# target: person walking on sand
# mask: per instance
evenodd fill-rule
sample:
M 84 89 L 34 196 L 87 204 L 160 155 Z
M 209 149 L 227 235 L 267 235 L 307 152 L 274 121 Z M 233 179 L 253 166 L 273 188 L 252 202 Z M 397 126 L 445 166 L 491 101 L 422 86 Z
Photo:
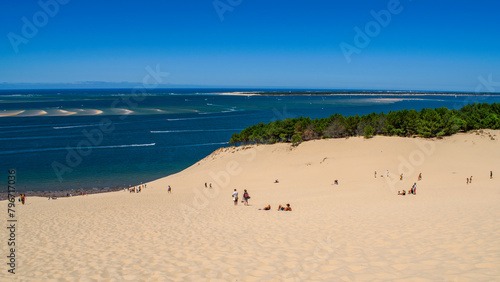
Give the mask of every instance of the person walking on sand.
M 374 178 L 378 177 L 377 176 L 377 172 L 375 170 L 374 174 Z
M 249 205 L 248 203 L 248 199 L 250 199 L 250 197 L 246 189 L 244 191 L 243 197 L 244 201 L 244 205 L 248 206 Z
M 400 175 L 400 179 L 402 182 L 403 178 L 403 173 L 401 173 Z
M 491 170 L 490 173 L 490 179 L 492 179 L 493 175 Z
M 465 183 L 469 184 L 469 178 L 467 178 L 467 182 Z
M 207 183 L 205 183 L 205 188 L 207 188 Z
M 422 180 L 422 173 L 420 173 L 418 177 L 418 181 Z
M 389 170 L 387 170 L 386 175 L 387 173 L 387 177 L 389 177 Z
M 238 194 L 237 189 L 234 189 L 234 191 L 232 195 L 233 200 L 235 207 L 238 203 Z
M 168 193 L 171 193 L 171 186 L 169 184 L 168 189 Z
M 472 175 L 469 180 L 469 183 L 472 183 Z

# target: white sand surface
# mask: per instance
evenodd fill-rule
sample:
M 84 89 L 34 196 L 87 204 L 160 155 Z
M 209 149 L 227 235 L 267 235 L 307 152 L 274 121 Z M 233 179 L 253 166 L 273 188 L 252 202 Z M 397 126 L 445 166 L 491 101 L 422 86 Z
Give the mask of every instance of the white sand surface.
M 16 253 L 17 263 L 15 276 L 8 273 L 4 262 L 0 280 L 14 279 L 26 281 L 86 281 L 93 280 L 116 281 L 500 281 L 500 131 L 486 131 L 482 133 L 466 133 L 440 139 L 427 140 L 415 138 L 379 137 L 369 139 L 357 138 L 310 141 L 293 148 L 288 144 L 265 145 L 220 149 L 182 172 L 150 183 L 141 193 L 117 192 L 52 200 L 31 197 L 24 206 L 16 206 L 18 220 Z M 236 187 L 242 199 L 243 189 L 249 189 L 250 206 L 232 205 L 231 193 Z M 2 228 L 1 254 L 6 262 L 8 230 Z M 397 196 L 397 190 L 408 190 L 415 181 L 417 185 L 416 195 Z M 292 212 L 277 211 L 278 204 L 291 203 Z M 273 207 L 271 211 L 258 210 L 269 204 Z M 470 185 L 465 182 L 471 175 L 474 179 Z M 205 187 L 204 182 L 212 183 L 212 189 Z M 172 186 L 172 194 L 167 193 L 167 185 Z M 416 181 L 419 173 L 424 177 L 421 181 Z M 339 179 L 339 185 L 332 185 L 335 179 Z M 403 171 L 403 181 L 398 179 Z

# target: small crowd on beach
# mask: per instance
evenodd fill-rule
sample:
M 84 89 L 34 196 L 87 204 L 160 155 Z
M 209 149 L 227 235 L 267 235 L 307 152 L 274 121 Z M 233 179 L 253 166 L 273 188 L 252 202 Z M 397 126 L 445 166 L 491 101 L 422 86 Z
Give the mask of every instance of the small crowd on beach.
M 471 184 L 472 182 L 473 176 L 468 177 L 470 178 L 466 178 L 466 184 Z M 489 176 L 490 179 L 493 179 L 493 173 L 494 172 L 490 171 Z
M 245 188 L 244 190 L 242 203 L 246 206 L 248 206 L 248 200 L 252 197 L 250 197 L 248 192 Z M 238 205 L 239 196 L 238 198 L 239 193 L 238 192 L 235 188 L 232 194 L 232 199 L 234 203 L 235 206 Z
M 398 191 L 398 195 L 403 195 L 403 196 L 407 194 L 409 194 L 416 195 L 416 191 L 417 185 L 418 184 L 414 183 L 407 193 L 406 190 Z
M 241 201 L 245 206 L 249 206 L 248 200 L 251 198 L 247 190 L 245 189 L 244 188 L 243 196 L 243 200 Z M 235 206 L 239 205 L 238 204 L 239 198 L 239 194 L 236 188 L 235 188 L 232 194 L 232 199 Z M 282 205 L 280 204 L 278 208 L 278 211 L 292 211 L 291 205 L 287 203 L 286 205 Z M 271 206 L 269 203 L 269 205 L 259 210 L 271 210 Z M 275 183 L 279 183 L 278 179 L 277 181 L 276 179 Z
M 277 210 L 278 211 L 292 211 L 292 209 L 290 205 L 290 203 L 289 205 L 288 203 L 284 206 L 280 204 Z M 258 209 L 261 210 L 271 210 L 271 205 L 269 205 L 265 207 L 262 209 Z
M 146 189 L 147 188 L 147 184 L 140 184 L 142 185 L 134 186 L 130 186 L 130 184 L 127 188 L 123 189 L 129 191 L 129 193 L 141 193 L 142 191 L 142 189 Z

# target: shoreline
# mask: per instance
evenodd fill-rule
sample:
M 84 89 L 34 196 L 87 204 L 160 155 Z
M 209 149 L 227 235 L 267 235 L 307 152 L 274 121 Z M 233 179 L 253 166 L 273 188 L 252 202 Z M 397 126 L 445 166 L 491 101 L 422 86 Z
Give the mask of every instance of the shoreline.
M 37 197 L 44 198 L 54 196 L 58 198 L 66 198 L 78 196 L 82 196 L 81 193 L 92 194 L 102 194 L 120 191 L 122 191 L 128 187 L 113 186 L 115 187 L 95 188 L 64 189 L 52 191 L 45 190 L 41 191 L 36 191 L 16 192 L 14 197 L 18 198 L 21 193 L 25 194 L 28 197 Z M 178 172 L 142 183 L 150 185 L 150 184 L 166 178 L 175 176 L 184 172 L 216 156 L 222 152 L 228 151 L 236 151 L 252 149 L 256 146 L 271 146 L 278 144 L 292 146 L 292 142 L 280 142 L 272 144 L 244 144 L 236 146 L 222 147 L 216 149 L 212 152 L 184 169 Z M 426 138 L 417 136 L 409 136 L 407 137 L 376 135 L 371 138 L 378 137 L 401 139 L 414 139 L 422 141 L 435 141 L 453 137 L 459 135 L 467 135 L 467 134 L 492 137 L 488 133 L 497 132 L 497 131 L 489 129 L 480 129 L 467 132 L 460 132 L 450 136 Z M 352 136 L 350 137 L 319 139 L 315 139 L 307 141 L 303 141 L 299 146 L 312 142 L 322 140 L 337 140 L 363 138 L 362 136 Z M 8 199 L 8 192 L 0 192 L 0 202 Z M 132 185 L 131 187 L 139 186 L 140 184 Z M 68 194 L 73 195 L 68 197 Z
M 54 196 L 58 198 L 67 198 L 79 196 L 82 196 L 82 192 L 88 195 L 95 194 L 101 194 L 115 192 L 124 190 L 124 188 L 116 187 L 111 188 L 104 188 L 100 189 L 96 188 L 86 189 L 70 189 L 51 191 L 35 191 L 19 192 L 13 193 L 17 199 L 20 195 L 20 194 L 24 194 L 28 197 L 36 197 L 45 198 Z M 0 192 L 0 201 L 8 200 L 9 193 L 5 192 Z M 66 196 L 70 194 L 73 196 Z

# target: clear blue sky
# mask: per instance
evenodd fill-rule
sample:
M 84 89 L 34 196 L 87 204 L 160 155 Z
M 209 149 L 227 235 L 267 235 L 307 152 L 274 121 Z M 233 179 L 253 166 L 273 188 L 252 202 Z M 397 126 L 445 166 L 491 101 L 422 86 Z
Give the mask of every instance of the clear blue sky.
M 19 0 L 15 1 L 2 1 L 0 5 L 0 83 L 71 83 L 85 81 L 140 82 L 147 73 L 145 67 L 159 65 L 161 70 L 170 74 L 163 82 L 174 85 L 189 85 L 243 87 L 270 87 L 352 89 L 388 89 L 474 91 L 478 83 L 478 77 L 492 75 L 494 81 L 500 81 L 500 1 L 463 1 L 401 0 L 399 6 L 390 13 L 391 19 L 382 25 L 376 23 L 371 11 L 387 10 L 392 0 L 339 1 L 317 0 L 217 0 L 227 5 L 236 4 L 220 16 L 211 0 L 126 1 L 64 0 L 68 4 L 59 4 L 56 12 L 49 16 L 36 1 Z M 355 44 L 356 26 L 365 31 L 367 25 L 372 27 L 369 44 Z M 23 34 L 23 16 L 32 24 L 38 23 L 37 31 Z M 359 53 L 351 53 L 349 63 L 341 47 L 342 42 L 356 48 Z M 45 3 L 60 3 L 55 0 L 40 0 Z

